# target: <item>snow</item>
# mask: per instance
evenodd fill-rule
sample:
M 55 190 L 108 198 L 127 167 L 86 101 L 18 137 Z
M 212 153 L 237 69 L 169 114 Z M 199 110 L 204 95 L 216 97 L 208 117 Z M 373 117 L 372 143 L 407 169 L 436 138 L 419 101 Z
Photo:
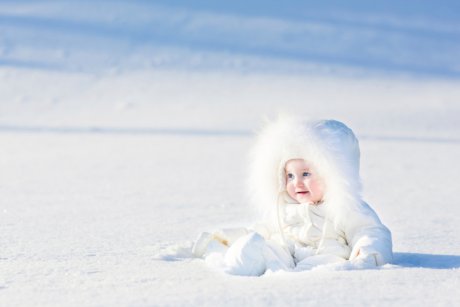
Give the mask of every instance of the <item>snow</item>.
M 460 111 L 458 11 L 452 1 L 433 8 L 428 3 L 399 5 L 392 9 L 377 1 L 376 10 L 358 1 L 351 2 L 355 9 L 338 6 L 333 12 L 315 4 L 307 15 L 284 8 L 278 11 L 268 3 L 258 14 L 257 2 L 243 14 L 237 0 L 234 7 L 198 1 L 188 7 L 186 2 L 115 1 L 93 6 L 90 1 L 1 1 L 0 6 L 0 300 L 2 306 L 50 306 L 281 305 L 416 306 L 425 305 L 452 306 L 460 302 L 460 232 L 460 198 L 458 194 L 460 143 Z M 365 197 L 393 233 L 395 262 L 376 270 L 339 270 L 325 267 L 306 272 L 276 273 L 261 277 L 231 276 L 210 268 L 203 260 L 190 258 L 190 245 L 200 232 L 225 227 L 250 225 L 254 218 L 245 193 L 246 159 L 254 132 L 265 117 L 272 117 L 281 112 L 292 112 L 314 118 L 338 118 L 350 126 L 360 139 Z M 283 47 L 289 37 L 295 41 L 307 32 L 317 49 L 308 51 L 306 43 Z M 250 49 L 248 44 L 261 27 L 268 30 Z M 372 50 L 358 47 L 371 45 L 369 38 L 386 38 Z M 327 46 L 338 37 L 343 37 L 325 58 Z M 154 35 L 149 37 L 148 27 L 155 27 Z M 321 26 L 310 25 L 320 19 Z M 171 35 L 167 41 L 161 33 Z

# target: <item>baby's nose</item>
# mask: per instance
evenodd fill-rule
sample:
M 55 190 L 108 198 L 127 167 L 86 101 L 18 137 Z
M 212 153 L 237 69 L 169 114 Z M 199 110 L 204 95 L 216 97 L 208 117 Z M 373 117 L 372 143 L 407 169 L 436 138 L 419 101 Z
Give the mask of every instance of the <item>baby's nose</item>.
M 304 185 L 304 184 L 303 180 L 297 179 L 296 178 L 295 185 L 299 187 L 303 187 Z

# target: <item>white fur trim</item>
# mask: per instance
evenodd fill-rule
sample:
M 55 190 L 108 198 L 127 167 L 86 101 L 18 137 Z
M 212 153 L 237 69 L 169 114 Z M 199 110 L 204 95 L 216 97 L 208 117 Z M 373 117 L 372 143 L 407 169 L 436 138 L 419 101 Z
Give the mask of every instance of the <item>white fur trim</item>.
M 334 218 L 345 217 L 340 214 L 361 204 L 361 186 L 359 174 L 359 164 L 360 154 L 358 141 L 351 129 L 341 122 L 334 120 L 306 121 L 295 117 L 283 117 L 275 121 L 267 123 L 259 134 L 251 155 L 251 164 L 249 182 L 251 196 L 253 204 L 258 207 L 263 216 L 272 220 L 276 217 L 276 209 L 277 201 L 284 203 L 291 202 L 285 197 L 279 197 L 285 190 L 284 165 L 290 159 L 303 159 L 312 164 L 325 183 L 326 188 L 324 200 L 330 213 Z

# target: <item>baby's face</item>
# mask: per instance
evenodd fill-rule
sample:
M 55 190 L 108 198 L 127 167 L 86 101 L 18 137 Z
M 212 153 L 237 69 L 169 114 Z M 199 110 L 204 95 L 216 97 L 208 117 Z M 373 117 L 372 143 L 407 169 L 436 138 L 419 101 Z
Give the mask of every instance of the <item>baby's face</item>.
M 311 168 L 305 160 L 301 159 L 291 159 L 285 164 L 286 186 L 286 190 L 290 197 L 300 203 L 318 203 L 323 199 L 324 193 L 324 185 L 323 181 Z

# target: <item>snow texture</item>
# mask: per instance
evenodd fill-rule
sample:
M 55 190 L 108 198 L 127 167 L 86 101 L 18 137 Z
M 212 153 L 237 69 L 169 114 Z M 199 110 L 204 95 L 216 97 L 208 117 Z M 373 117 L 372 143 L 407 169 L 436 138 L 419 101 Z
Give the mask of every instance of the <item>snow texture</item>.
M 459 192 L 460 157 L 459 11 L 457 2 L 406 1 L 392 6 L 382 1 L 336 3 L 334 10 L 311 1 L 297 1 L 279 10 L 273 2 L 214 4 L 210 1 L 183 2 L 179 1 L 61 1 L 0 1 L 0 306 L 292 306 L 455 306 L 460 300 L 460 199 Z M 392 232 L 395 255 L 394 263 L 368 271 L 327 265 L 305 272 L 275 272 L 259 277 L 232 276 L 210 268 L 210 264 L 190 256 L 192 243 L 200 232 L 227 227 L 249 226 L 253 220 L 253 210 L 248 207 L 245 182 L 248 151 L 254 140 L 253 133 L 264 119 L 284 111 L 312 118 L 337 118 L 351 127 L 360 139 L 364 196 Z

